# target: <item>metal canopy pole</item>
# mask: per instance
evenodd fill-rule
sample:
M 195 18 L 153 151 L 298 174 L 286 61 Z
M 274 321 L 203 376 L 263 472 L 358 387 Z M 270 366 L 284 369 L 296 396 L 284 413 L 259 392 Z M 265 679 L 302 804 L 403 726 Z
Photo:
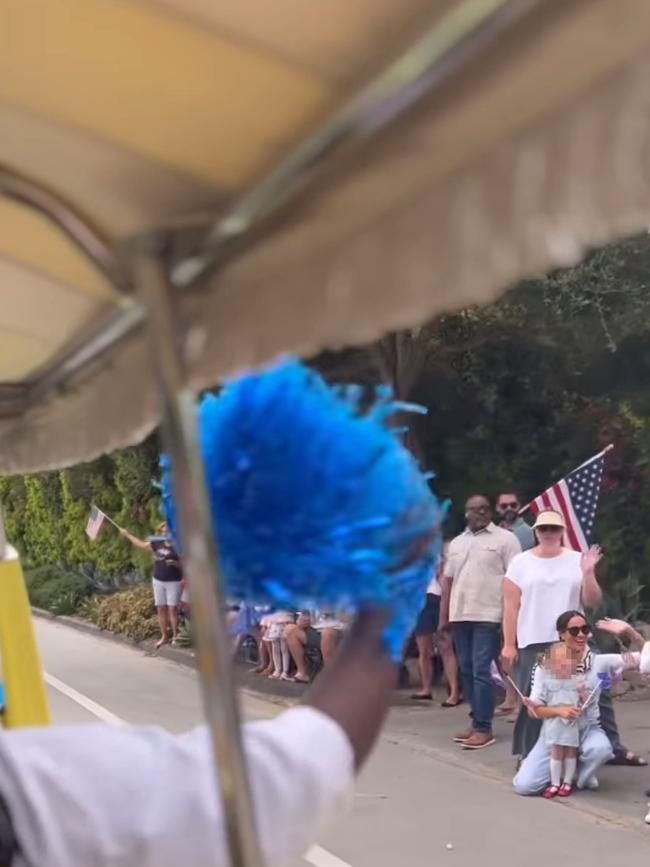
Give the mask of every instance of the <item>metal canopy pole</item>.
M 263 867 L 256 831 L 240 730 L 240 719 L 225 620 L 225 596 L 223 580 L 218 563 L 217 546 L 212 527 L 211 513 L 199 444 L 195 396 L 188 386 L 184 358 L 184 331 L 178 319 L 173 288 L 167 278 L 162 259 L 166 246 L 163 239 L 152 249 L 136 254 L 134 272 L 136 288 L 148 309 L 149 332 L 161 395 L 162 424 L 165 447 L 172 460 L 184 570 L 189 582 L 197 641 L 204 706 L 216 762 L 217 786 L 222 799 L 231 867 Z

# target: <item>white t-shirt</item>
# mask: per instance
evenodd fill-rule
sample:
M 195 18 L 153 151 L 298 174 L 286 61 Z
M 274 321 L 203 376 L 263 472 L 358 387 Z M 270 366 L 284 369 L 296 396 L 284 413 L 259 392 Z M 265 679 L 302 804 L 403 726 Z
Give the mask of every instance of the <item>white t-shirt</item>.
M 506 572 L 506 578 L 513 582 L 521 591 L 521 601 L 517 625 L 517 643 L 519 648 L 524 648 L 532 644 L 552 642 L 558 640 L 556 621 L 560 614 L 571 609 L 582 610 L 581 596 L 582 578 L 580 553 L 564 548 L 562 553 L 552 558 L 540 558 L 530 550 L 519 554 L 512 559 Z
M 7 806 L 22 853 L 15 866 L 86 867 L 99 864 L 114 867 L 170 867 L 186 864 L 196 867 L 218 867 L 229 863 L 225 847 L 225 823 L 211 755 L 210 739 L 205 725 L 179 737 L 158 728 L 91 725 L 25 729 L 0 733 L 0 790 Z M 302 856 L 333 818 L 351 803 L 354 769 L 353 751 L 345 732 L 330 717 L 309 707 L 292 709 L 272 720 L 246 724 L 243 735 L 264 863 L 283 866 Z
M 442 592 L 440 582 L 436 574 L 431 580 L 427 588 L 427 594 L 432 594 L 437 596 L 441 596 Z

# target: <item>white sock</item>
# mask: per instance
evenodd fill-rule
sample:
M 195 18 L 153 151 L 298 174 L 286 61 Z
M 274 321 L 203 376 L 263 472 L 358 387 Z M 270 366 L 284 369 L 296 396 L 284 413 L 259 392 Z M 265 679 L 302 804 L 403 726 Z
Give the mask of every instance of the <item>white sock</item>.
M 550 758 L 550 765 L 551 785 L 555 787 L 559 787 L 561 783 L 562 771 L 562 760 L 558 759 Z
M 564 775 L 563 782 L 570 785 L 573 785 L 577 768 L 577 758 L 573 757 L 566 757 L 564 763 Z

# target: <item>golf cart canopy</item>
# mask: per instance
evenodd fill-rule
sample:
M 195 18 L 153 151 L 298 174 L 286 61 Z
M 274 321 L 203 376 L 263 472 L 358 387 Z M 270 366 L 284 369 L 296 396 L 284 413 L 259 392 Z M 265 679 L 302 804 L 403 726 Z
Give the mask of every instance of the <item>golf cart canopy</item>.
M 468 303 L 490 301 L 510 282 L 525 274 L 576 261 L 588 246 L 647 226 L 650 214 L 646 183 L 650 151 L 650 4 L 645 0 L 333 0 L 319 3 L 285 0 L 4 0 L 0 60 L 0 473 L 24 472 L 65 466 L 138 441 L 158 424 L 160 412 L 134 264 L 144 252 L 159 258 L 178 296 L 179 324 L 192 387 L 203 387 L 286 352 L 308 356 L 323 349 L 364 342 Z

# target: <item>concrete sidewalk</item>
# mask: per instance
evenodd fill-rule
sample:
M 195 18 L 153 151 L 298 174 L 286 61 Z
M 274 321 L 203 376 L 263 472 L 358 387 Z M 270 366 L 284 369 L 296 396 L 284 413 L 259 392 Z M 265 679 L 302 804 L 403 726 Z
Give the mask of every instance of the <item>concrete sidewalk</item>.
M 513 725 L 501 717 L 495 721 L 496 745 L 480 751 L 467 751 L 452 742 L 453 735 L 467 728 L 467 704 L 453 709 L 442 709 L 439 704 L 445 696 L 440 691 L 433 703 L 404 703 L 391 709 L 385 732 L 385 739 L 431 756 L 441 761 L 495 780 L 509 781 L 514 774 L 515 761 L 511 754 L 511 741 Z M 605 766 L 599 774 L 600 790 L 594 793 L 579 793 L 569 800 L 574 807 L 611 821 L 625 825 L 631 823 L 638 826 L 639 818 L 646 814 L 648 800 L 643 793 L 650 787 L 650 768 L 636 768 Z M 650 761 L 650 703 L 643 701 L 616 701 L 615 706 L 616 715 L 623 742 L 646 761 Z

